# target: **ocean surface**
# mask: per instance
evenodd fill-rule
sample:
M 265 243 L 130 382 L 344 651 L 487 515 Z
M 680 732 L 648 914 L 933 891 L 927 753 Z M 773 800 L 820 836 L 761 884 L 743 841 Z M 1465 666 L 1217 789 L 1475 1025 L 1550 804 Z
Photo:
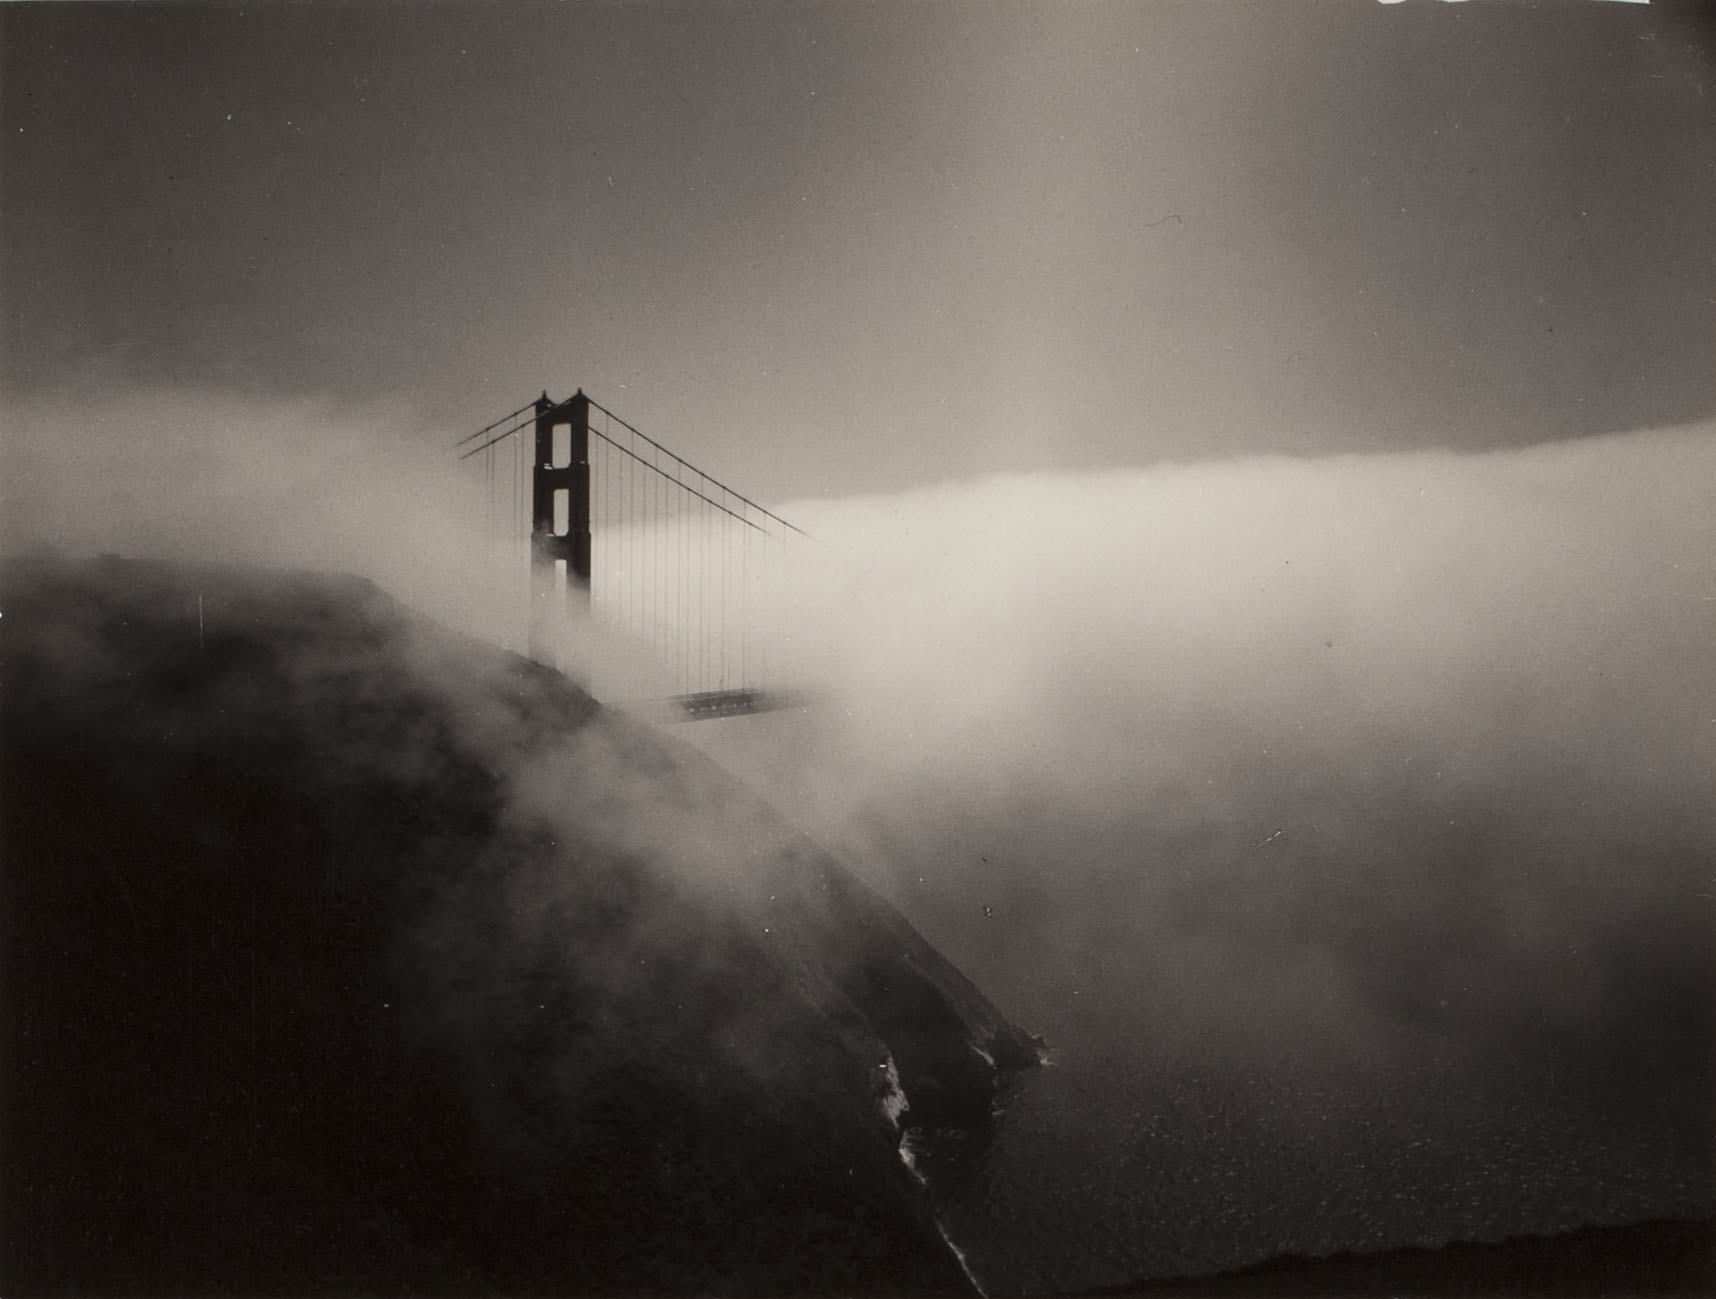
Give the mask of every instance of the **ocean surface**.
M 942 1227 L 988 1294 L 1051 1292 L 1229 1270 L 1286 1253 L 1316 1255 L 1473 1241 L 1713 1213 L 1711 1136 L 1688 1128 L 1685 1114 L 1606 1116 L 1574 1096 L 1564 1101 L 1504 1067 L 1474 1075 L 1463 1056 L 1404 1067 L 1390 1060 L 1349 1075 L 1296 1066 L 1216 1074 L 1190 1062 L 1168 1065 L 1137 1044 L 1092 1038 L 1059 1044 L 1053 1064 L 1019 1078 L 1005 1097 L 996 1136 L 986 1150 L 951 1149 L 932 1175 Z

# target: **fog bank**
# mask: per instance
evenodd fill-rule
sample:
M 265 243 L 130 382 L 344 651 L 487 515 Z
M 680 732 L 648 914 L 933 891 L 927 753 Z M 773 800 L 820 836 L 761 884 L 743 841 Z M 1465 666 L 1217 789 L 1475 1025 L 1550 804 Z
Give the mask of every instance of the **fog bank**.
M 479 474 L 453 460 L 451 434 L 425 427 L 386 407 L 243 398 L 233 393 L 162 388 L 129 394 L 96 394 L 83 401 L 7 401 L 5 441 L 0 446 L 0 549 L 12 554 L 47 546 L 73 556 L 109 552 L 131 557 L 304 568 L 365 575 L 411 605 L 459 628 L 506 644 L 518 639 L 514 606 L 524 585 L 522 573 L 509 585 L 491 580 L 489 532 Z
M 1573 1059 L 1603 1095 L 1652 1070 L 1684 1100 L 1708 1082 L 1716 752 L 1716 428 L 1706 425 L 1476 455 L 1433 452 L 1317 460 L 1255 459 L 1084 475 L 1015 475 L 870 498 L 801 501 L 781 511 L 819 539 L 779 642 L 819 701 L 806 715 L 693 726 L 682 731 L 761 783 L 794 819 L 865 872 L 1013 1014 L 1039 1029 L 1079 1023 L 1094 987 L 1109 987 L 1103 1029 L 1213 1062 L 1279 1052 L 1341 1061 L 1381 1052 L 1493 1051 L 1530 1062 Z M 449 431 L 409 425 L 389 411 L 241 402 L 225 394 L 164 391 L 72 407 L 11 406 L 3 461 L 5 545 L 352 570 L 453 626 L 517 646 L 522 577 L 494 555 L 475 468 L 452 462 Z
M 1281 1252 L 1368 1248 L 1712 1211 L 1716 828 L 1716 426 L 1709 424 L 1502 452 L 1226 461 L 1084 475 L 1012 475 L 888 496 L 789 503 L 780 512 L 816 536 L 773 648 L 809 708 L 677 729 L 763 790 L 779 809 L 882 891 L 1015 1022 L 1049 1037 L 1061 1058 L 1012 1109 L 982 1203 L 945 1208 L 979 1272 L 1042 1290 L 1223 1267 Z M 10 409 L 0 485 L 5 545 L 351 570 L 454 627 L 519 647 L 523 566 L 495 546 L 480 470 L 451 461 L 452 431 L 409 426 L 386 411 L 243 403 L 222 394 L 158 392 L 134 401 Z M 631 844 L 722 890 L 756 891 L 748 855 L 710 854 L 693 825 L 662 824 L 642 790 L 593 782 L 565 811 L 616 852 Z M 641 657 L 581 627 L 577 653 Z
M 861 500 L 798 503 L 784 511 L 824 541 L 823 564 L 801 594 L 797 637 L 826 704 L 799 723 L 736 723 L 701 738 L 771 786 L 811 829 L 864 867 L 1011 1011 L 1036 1026 L 1146 1041 L 1157 1059 L 1188 1055 L 1214 1069 L 1302 1059 L 1333 1071 L 1367 1060 L 1461 1057 L 1536 1075 L 1556 1066 L 1593 1100 L 1705 1109 L 1716 1001 L 1711 923 L 1716 851 L 1716 438 L 1709 425 L 1488 454 L 1245 460 L 1078 477 L 1016 476 Z

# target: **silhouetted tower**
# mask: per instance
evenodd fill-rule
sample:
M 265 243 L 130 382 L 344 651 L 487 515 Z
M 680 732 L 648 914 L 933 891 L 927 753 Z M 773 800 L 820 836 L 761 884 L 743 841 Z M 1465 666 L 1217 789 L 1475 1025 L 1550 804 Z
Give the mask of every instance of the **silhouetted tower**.
M 535 454 L 532 482 L 530 657 L 557 667 L 560 619 L 577 604 L 589 608 L 592 568 L 589 443 L 589 401 L 581 389 L 564 402 L 552 403 L 545 392 L 535 403 Z

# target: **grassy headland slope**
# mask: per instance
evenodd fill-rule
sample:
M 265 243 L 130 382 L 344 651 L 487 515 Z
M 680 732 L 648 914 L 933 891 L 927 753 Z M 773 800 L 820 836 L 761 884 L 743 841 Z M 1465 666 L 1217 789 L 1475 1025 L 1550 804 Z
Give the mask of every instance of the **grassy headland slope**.
M 10 561 L 3 585 L 3 704 L 4 1176 L 0 1237 L 4 1292 L 927 1292 L 967 1286 L 897 1153 L 901 1123 L 983 1126 L 999 1077 L 1034 1060 L 1032 1046 L 893 911 L 696 753 L 600 708 L 557 673 L 443 632 L 356 579 L 107 561 Z

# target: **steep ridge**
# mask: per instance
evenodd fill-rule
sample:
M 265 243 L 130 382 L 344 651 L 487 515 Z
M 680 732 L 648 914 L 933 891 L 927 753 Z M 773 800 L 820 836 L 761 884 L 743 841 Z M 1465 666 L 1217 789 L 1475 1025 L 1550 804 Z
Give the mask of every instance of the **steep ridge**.
M 8 1293 L 109 1292 L 926 1293 L 970 1287 L 901 1154 L 902 1140 L 980 1140 L 1006 1077 L 1035 1062 L 1038 1050 L 900 917 L 700 754 L 600 707 L 555 672 L 441 631 L 358 579 L 104 561 L 8 561 L 0 588 L 4 1057 L 0 1286 Z

